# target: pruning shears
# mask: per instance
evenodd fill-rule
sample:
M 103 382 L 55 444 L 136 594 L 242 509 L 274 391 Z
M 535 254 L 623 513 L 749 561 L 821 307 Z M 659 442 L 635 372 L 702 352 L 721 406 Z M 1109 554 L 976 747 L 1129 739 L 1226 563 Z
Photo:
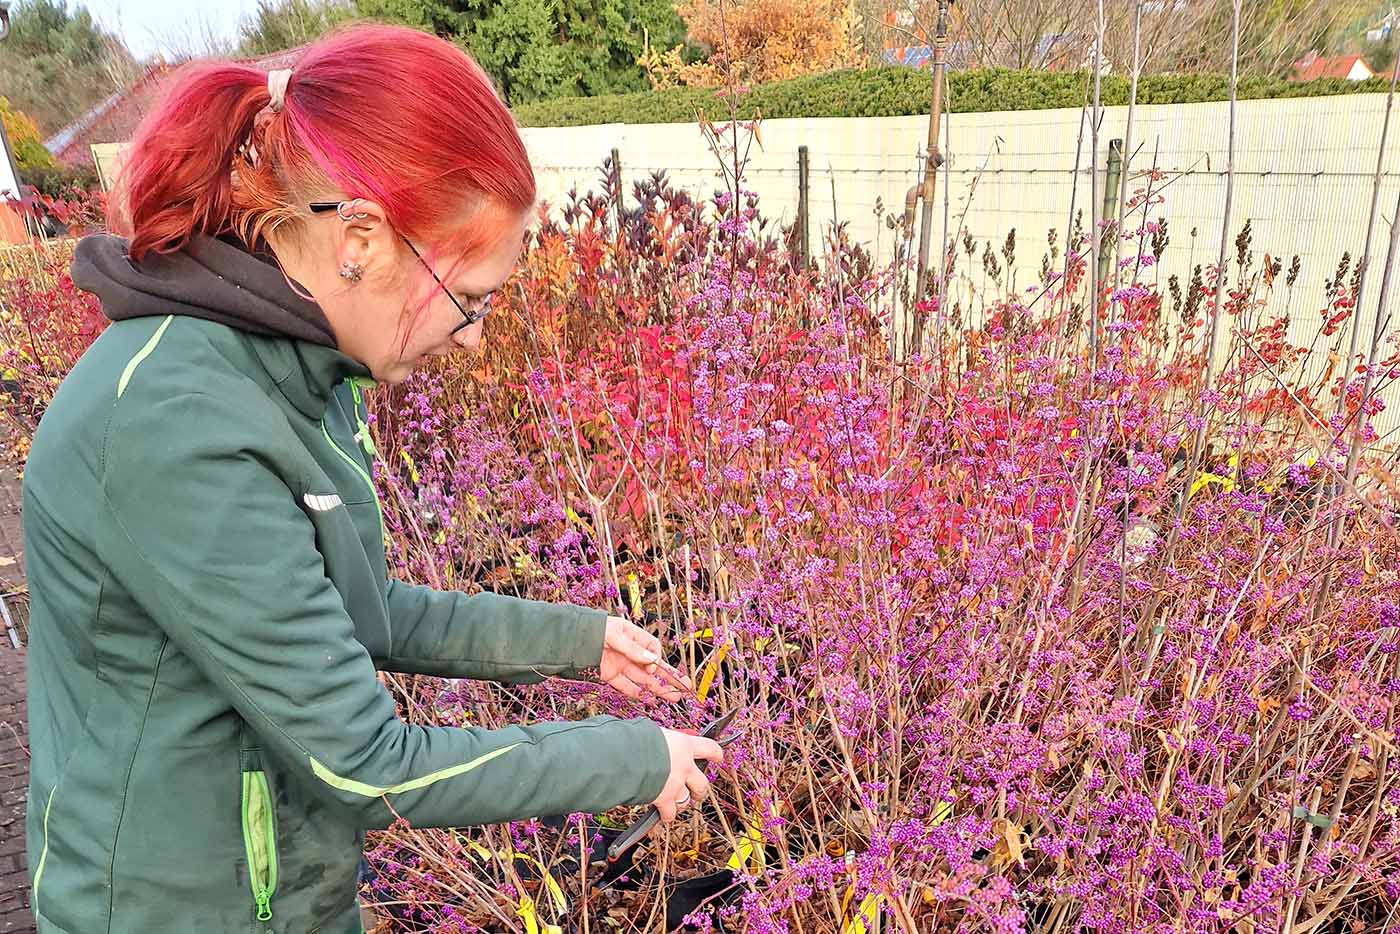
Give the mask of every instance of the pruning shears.
M 660 813 L 654 805 L 650 805 L 645 814 L 632 823 L 610 846 L 607 853 L 607 863 L 612 864 L 624 853 L 647 835 L 660 819 Z M 722 748 L 727 746 L 740 736 L 743 732 L 736 732 L 720 738 L 720 736 L 733 720 L 738 712 L 737 707 L 714 720 L 698 734 L 703 737 L 716 740 Z

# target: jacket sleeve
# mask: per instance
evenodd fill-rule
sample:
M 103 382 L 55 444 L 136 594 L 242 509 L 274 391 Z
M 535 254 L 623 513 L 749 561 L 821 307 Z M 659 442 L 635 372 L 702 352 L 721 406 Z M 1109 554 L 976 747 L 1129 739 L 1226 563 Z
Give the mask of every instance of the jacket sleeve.
M 392 671 L 523 684 L 537 682 L 551 675 L 584 680 L 601 664 L 606 612 L 578 606 L 528 600 L 487 592 L 470 595 L 452 591 L 443 591 L 390 579 L 386 585 L 391 634 L 390 654 L 381 667 Z
M 323 566 L 312 526 L 276 465 L 283 445 L 299 445 L 276 407 L 256 393 L 244 392 L 236 398 L 195 393 L 161 399 L 136 409 L 129 394 L 114 410 L 103 451 L 103 486 L 109 513 L 98 521 L 100 554 L 117 582 L 138 601 L 174 647 L 187 654 L 271 751 L 317 793 L 354 814 L 363 828 L 388 827 L 393 809 L 417 827 L 469 825 L 646 803 L 661 792 L 670 762 L 661 728 L 645 719 L 623 720 L 608 717 L 489 730 L 418 726 L 401 722 Z

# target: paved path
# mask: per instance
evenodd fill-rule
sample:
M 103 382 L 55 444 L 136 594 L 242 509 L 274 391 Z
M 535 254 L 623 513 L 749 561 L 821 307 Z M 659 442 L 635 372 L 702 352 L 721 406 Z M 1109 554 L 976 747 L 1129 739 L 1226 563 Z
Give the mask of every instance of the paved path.
M 27 724 L 25 713 L 25 658 L 22 650 L 14 651 L 0 624 L 0 934 L 33 934 L 35 927 L 29 908 L 29 880 L 24 850 L 24 826 L 28 779 Z M 0 591 L 10 593 L 23 587 L 18 484 L 14 474 L 5 469 L 0 475 Z
M 0 590 L 6 593 L 22 588 L 24 583 L 22 545 L 20 526 L 20 495 L 18 479 L 10 469 L 0 464 Z
M 7 640 L 0 644 L 0 934 L 33 934 L 35 927 L 29 908 L 29 881 L 24 852 L 25 805 L 28 787 L 27 735 L 24 704 L 25 686 L 24 653 L 10 648 Z

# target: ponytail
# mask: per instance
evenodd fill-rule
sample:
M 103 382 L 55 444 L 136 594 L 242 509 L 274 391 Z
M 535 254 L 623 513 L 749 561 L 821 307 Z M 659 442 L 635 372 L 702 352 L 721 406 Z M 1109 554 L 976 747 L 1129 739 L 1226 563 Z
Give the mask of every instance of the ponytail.
M 230 228 L 234 209 L 234 173 L 251 137 L 258 114 L 271 102 L 265 74 L 252 66 L 229 63 L 196 63 L 178 71 L 171 79 L 173 87 L 161 106 L 146 119 L 136 133 L 118 183 L 120 223 L 131 235 L 129 254 L 137 260 L 148 251 L 169 252 L 182 248 L 194 233 L 216 235 Z

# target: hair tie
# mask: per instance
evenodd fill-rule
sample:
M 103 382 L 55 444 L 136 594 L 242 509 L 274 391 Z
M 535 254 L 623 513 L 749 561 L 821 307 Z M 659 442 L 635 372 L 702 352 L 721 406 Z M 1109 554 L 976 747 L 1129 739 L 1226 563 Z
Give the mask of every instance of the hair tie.
M 285 101 L 285 97 L 292 71 L 288 69 L 278 69 L 269 72 L 267 84 L 271 98 L 269 106 L 274 113 L 282 111 Z

